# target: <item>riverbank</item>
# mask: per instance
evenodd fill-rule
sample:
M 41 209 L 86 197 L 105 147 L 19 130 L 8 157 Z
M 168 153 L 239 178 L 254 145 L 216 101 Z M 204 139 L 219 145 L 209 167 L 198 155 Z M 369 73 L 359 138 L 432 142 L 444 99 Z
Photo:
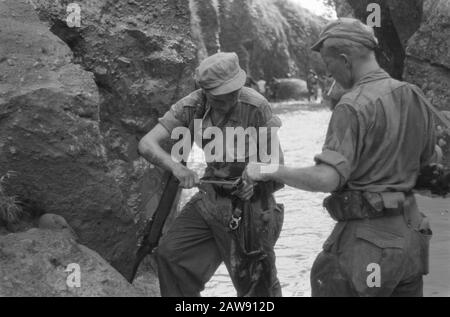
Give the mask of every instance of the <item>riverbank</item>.
M 450 198 L 440 198 L 417 195 L 416 196 L 420 210 L 430 218 L 430 222 L 433 233 L 433 237 L 430 246 L 430 273 L 424 279 L 424 296 L 429 297 L 435 297 L 442 296 L 446 297 L 450 296 Z

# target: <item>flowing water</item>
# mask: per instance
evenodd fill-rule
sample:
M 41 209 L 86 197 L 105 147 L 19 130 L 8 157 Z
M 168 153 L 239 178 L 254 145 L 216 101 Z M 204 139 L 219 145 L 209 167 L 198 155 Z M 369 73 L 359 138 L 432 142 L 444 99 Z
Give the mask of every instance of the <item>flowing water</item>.
M 275 249 L 277 260 L 278 277 L 282 286 L 283 296 L 310 296 L 310 286 L 309 279 L 311 267 L 316 256 L 320 251 L 323 243 L 333 227 L 333 222 L 321 205 L 325 194 L 304 192 L 290 187 L 286 187 L 276 193 L 277 202 L 285 204 L 285 216 L 283 228 Z M 315 154 L 319 153 L 323 144 L 331 112 L 326 108 L 315 105 L 300 103 L 273 104 L 274 111 L 282 121 L 283 125 L 279 132 L 280 141 L 284 151 L 286 165 L 295 166 L 307 166 L 313 164 L 313 158 Z M 202 293 L 202 296 L 237 296 L 225 267 L 221 265 Z M 188 165 L 199 172 L 205 166 L 201 150 L 197 148 L 193 152 L 191 156 L 192 162 Z M 182 202 L 192 195 L 195 190 L 184 192 Z

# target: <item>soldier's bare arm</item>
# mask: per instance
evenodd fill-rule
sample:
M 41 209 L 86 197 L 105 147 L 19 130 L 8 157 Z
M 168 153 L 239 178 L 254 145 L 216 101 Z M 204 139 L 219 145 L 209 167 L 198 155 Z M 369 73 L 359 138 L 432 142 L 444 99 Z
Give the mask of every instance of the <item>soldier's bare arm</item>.
M 173 160 L 170 154 L 163 149 L 160 144 L 169 139 L 170 135 L 166 128 L 162 124 L 157 124 L 152 130 L 143 137 L 139 143 L 139 152 L 147 161 L 171 171 L 180 182 L 180 186 L 187 188 L 191 188 L 200 181 L 197 174 L 180 163 Z
M 252 180 L 257 181 L 264 181 L 273 180 L 302 190 L 314 192 L 330 192 L 334 191 L 338 188 L 340 181 L 340 176 L 334 168 L 325 164 L 319 164 L 315 166 L 300 168 L 289 167 L 281 165 L 274 166 L 270 166 L 266 164 L 258 163 L 250 163 L 247 167 L 246 172 L 246 176 Z

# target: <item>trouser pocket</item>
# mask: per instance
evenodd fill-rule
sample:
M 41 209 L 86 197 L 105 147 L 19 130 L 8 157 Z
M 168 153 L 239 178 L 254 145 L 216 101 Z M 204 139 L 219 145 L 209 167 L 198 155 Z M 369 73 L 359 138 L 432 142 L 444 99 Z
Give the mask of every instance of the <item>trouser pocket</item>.
M 427 217 L 423 216 L 421 223 L 418 229 L 414 230 L 418 233 L 420 242 L 420 258 L 422 269 L 422 274 L 426 276 L 429 272 L 429 259 L 430 241 L 433 234 Z
M 346 248 L 344 248 L 340 263 L 341 267 L 349 278 L 353 288 L 359 296 L 389 296 L 398 285 L 403 275 L 405 254 L 405 238 L 393 233 L 380 228 L 368 225 L 358 227 L 355 231 L 355 239 L 348 242 Z

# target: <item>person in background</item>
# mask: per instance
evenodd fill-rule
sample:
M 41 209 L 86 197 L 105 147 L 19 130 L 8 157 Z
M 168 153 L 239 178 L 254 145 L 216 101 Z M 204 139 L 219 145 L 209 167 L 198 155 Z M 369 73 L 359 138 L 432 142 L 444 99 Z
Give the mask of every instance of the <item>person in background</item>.
M 314 96 L 314 100 L 317 101 L 318 97 L 319 85 L 319 79 L 317 75 L 313 69 L 310 69 L 307 76 L 307 88 L 309 93 L 308 98 L 309 101 L 311 101 L 311 97 Z

